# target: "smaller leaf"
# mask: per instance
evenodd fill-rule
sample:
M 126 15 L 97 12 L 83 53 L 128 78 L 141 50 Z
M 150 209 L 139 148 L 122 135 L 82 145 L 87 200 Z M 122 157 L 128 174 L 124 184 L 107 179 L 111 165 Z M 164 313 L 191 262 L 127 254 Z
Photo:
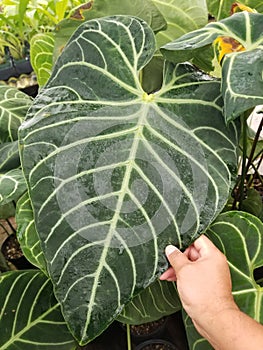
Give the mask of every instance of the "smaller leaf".
M 12 141 L 14 142 L 9 142 L 1 144 L 0 145 L 0 172 L 5 172 L 11 170 L 20 166 L 20 161 L 18 149 L 18 142 L 16 141 Z
M 52 282 L 40 271 L 29 270 L 27 271 L 13 271 L 2 274 L 0 278 L 0 327 L 1 331 L 0 344 L 1 350 L 10 350 L 14 349 L 19 350 L 73 350 L 76 344 L 68 329 L 60 310 L 60 306 L 54 296 Z
M 263 209 L 263 205 L 260 193 L 255 189 L 254 188 L 250 188 L 247 192 L 247 196 L 245 200 L 243 200 L 242 205 L 242 210 L 246 212 L 250 213 L 257 217 L 260 217 L 260 215 Z
M 37 76 L 37 79 L 39 86 L 44 86 L 47 81 L 50 77 L 53 64 L 54 37 L 53 33 L 39 33 L 32 38 L 30 44 L 30 58 L 32 66 Z
M 15 208 L 14 204 L 11 202 L 8 203 L 0 206 L 0 219 L 7 219 L 14 216 L 15 214 L 16 209 Z
M 16 201 L 26 190 L 26 183 L 21 169 L 14 169 L 4 174 L 0 174 L 0 205 L 3 205 L 8 203 L 12 201 Z
M 227 123 L 237 118 L 240 114 L 257 105 L 262 104 L 263 100 L 262 92 L 263 90 L 263 81 L 262 72 L 263 68 L 262 53 L 263 38 L 262 31 L 263 15 L 258 13 L 241 12 L 235 14 L 230 17 L 217 22 L 213 22 L 201 29 L 189 33 L 162 47 L 161 51 L 165 58 L 174 62 L 180 62 L 194 59 L 199 50 L 210 45 L 217 39 L 216 46 L 219 40 L 222 48 L 218 51 L 220 61 L 225 56 L 222 67 L 222 93 L 224 101 L 224 109 L 225 119 Z M 222 47 L 222 39 L 219 38 L 227 37 L 228 43 L 231 39 L 231 43 Z
M 17 205 L 16 213 L 17 233 L 17 238 L 19 241 L 22 250 L 26 258 L 34 265 L 38 267 L 46 273 L 46 262 L 42 251 L 38 234 L 36 230 L 34 221 L 33 212 L 28 192 L 24 192 L 26 193 L 18 200 Z
M 15 88 L 10 87 L 5 85 L 0 85 L 0 143 L 3 143 L 17 140 L 17 133 L 18 129 L 22 122 L 32 102 L 31 98 L 29 96 Z
M 181 303 L 177 293 L 175 283 L 164 281 L 160 281 L 158 278 L 157 280 L 135 297 L 134 297 L 130 303 L 126 305 L 122 312 L 118 317 L 117 320 L 123 323 L 130 324 L 135 324 L 137 325 L 157 320 L 164 316 L 167 316 L 180 310 L 181 310 Z

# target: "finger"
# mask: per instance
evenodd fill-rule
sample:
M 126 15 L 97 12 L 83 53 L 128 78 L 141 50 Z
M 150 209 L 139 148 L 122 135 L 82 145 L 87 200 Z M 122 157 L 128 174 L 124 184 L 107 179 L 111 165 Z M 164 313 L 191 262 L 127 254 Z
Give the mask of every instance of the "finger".
M 197 238 L 193 244 L 193 245 L 200 255 L 200 257 L 206 256 L 210 254 L 211 251 L 214 251 L 215 247 L 214 245 L 209 238 L 204 235 L 201 235 L 198 239 Z
M 196 246 L 192 245 L 189 248 L 188 255 L 187 255 L 189 260 L 193 262 L 199 259 L 201 256 L 199 252 L 195 247 Z
M 176 280 L 176 276 L 173 268 L 171 267 L 170 267 L 158 278 L 161 280 L 171 280 L 171 278 L 174 282 Z
M 172 245 L 168 245 L 165 250 L 166 255 L 171 265 L 175 271 L 175 274 L 186 264 L 190 261 L 189 260 L 186 255 L 182 253 L 179 249 Z

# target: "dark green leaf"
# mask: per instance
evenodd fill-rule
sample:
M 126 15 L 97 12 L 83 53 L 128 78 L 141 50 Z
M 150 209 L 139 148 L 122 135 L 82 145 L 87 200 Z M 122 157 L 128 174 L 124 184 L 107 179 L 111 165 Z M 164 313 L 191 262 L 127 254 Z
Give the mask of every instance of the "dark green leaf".
M 20 196 L 26 191 L 26 183 L 21 169 L 13 169 L 4 174 L 0 174 L 0 205 L 3 205 L 8 203 L 12 201 L 17 201 Z
M 72 336 L 68 330 L 65 322 L 61 313 L 59 305 L 54 297 L 52 284 L 42 272 L 36 271 L 14 271 L 5 273 L 0 276 L 0 327 L 1 331 L 0 344 L 1 350 L 73 350 L 76 346 Z
M 206 46 L 213 43 L 216 38 L 222 36 L 230 37 L 238 41 L 244 47 L 246 51 L 227 54 L 223 60 L 222 75 L 222 90 L 224 101 L 225 116 L 227 123 L 237 117 L 243 112 L 259 104 L 262 104 L 263 98 L 262 94 L 263 88 L 263 35 L 262 30 L 263 14 L 241 12 L 219 22 L 214 22 L 210 23 L 202 29 L 189 33 L 174 41 L 164 46 L 161 51 L 166 58 L 175 62 L 185 61 L 191 59 L 195 56 L 195 50 Z
M 94 338 L 107 327 L 132 297 L 148 286 L 167 265 L 163 252 L 169 242 L 185 247 L 203 231 L 222 209 L 228 197 L 231 184 L 231 170 L 235 169 L 236 157 L 237 131 L 232 123 L 227 129 L 223 120 L 220 96 L 220 84 L 188 64 L 178 65 L 167 63 L 164 70 L 164 82 L 161 90 L 151 95 L 144 92 L 139 82 L 139 73 L 152 57 L 155 51 L 154 34 L 145 22 L 129 16 L 115 16 L 87 22 L 77 30 L 59 58 L 49 81 L 35 100 L 26 120 L 20 130 L 23 168 L 28 182 L 38 232 L 58 300 L 62 303 L 65 317 L 77 338 L 83 344 Z
M 18 128 L 21 124 L 26 114 L 28 109 L 32 102 L 29 96 L 18 90 L 5 85 L 0 85 L 0 143 L 4 143 L 17 140 L 17 134 Z
M 177 293 L 175 283 L 164 281 L 160 281 L 158 278 L 157 280 L 135 297 L 133 299 L 129 304 L 127 304 L 118 317 L 117 320 L 123 323 L 137 325 L 157 320 L 164 316 L 166 316 L 181 310 L 181 303 Z
M 229 55 L 225 57 L 222 69 L 222 92 L 225 103 L 225 114 L 228 121 L 232 120 L 240 115 L 244 112 L 258 105 L 263 103 L 263 33 L 262 31 L 261 42 L 261 46 L 258 48 L 250 51 L 246 51 Z M 261 15 L 261 26 L 263 22 L 263 15 Z
M 17 140 L 12 142 L 8 142 L 1 144 L 0 145 L 0 172 L 5 172 L 15 168 L 18 168 L 20 165 L 20 161 L 18 149 L 18 144 Z
M 39 237 L 35 227 L 34 219 L 33 214 L 31 203 L 27 191 L 17 202 L 16 216 L 17 230 L 16 234 L 20 244 L 23 253 L 27 259 L 34 265 L 38 267 L 45 272 L 46 270 L 46 264 L 44 256 L 41 248 L 40 243 Z
M 7 204 L 3 205 L 0 206 L 0 219 L 7 219 L 16 215 L 15 214 L 16 209 L 12 201 Z
M 257 217 L 260 217 L 260 215 L 263 209 L 263 205 L 261 196 L 259 192 L 255 189 L 253 188 L 251 188 L 247 190 L 246 199 L 242 201 L 242 210 L 246 212 L 250 213 Z

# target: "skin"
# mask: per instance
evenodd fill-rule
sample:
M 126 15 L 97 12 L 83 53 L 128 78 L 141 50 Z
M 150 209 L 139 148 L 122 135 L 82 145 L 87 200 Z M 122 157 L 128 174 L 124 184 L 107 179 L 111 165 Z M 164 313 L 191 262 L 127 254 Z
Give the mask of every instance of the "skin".
M 250 349 L 257 350 L 263 349 L 263 326 L 239 310 L 232 296 L 232 286 L 229 268 L 226 258 L 214 245 L 206 236 L 202 235 L 183 253 L 175 247 L 171 245 L 166 247 L 166 255 L 171 265 L 169 269 L 161 275 L 160 280 L 176 281 L 179 295 L 183 306 L 185 310 L 191 318 L 198 332 L 210 342 L 214 349 L 219 350 L 246 350 Z

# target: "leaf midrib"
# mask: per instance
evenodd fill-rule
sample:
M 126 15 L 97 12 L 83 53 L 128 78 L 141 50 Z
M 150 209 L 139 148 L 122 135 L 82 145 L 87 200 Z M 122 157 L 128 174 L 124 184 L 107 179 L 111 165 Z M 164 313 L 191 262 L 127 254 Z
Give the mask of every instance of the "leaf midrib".
M 91 315 L 95 301 L 97 288 L 101 273 L 105 265 L 107 255 L 111 242 L 111 241 L 114 236 L 115 231 L 119 218 L 125 195 L 126 195 L 129 189 L 129 184 L 132 170 L 134 169 L 134 163 L 139 144 L 142 136 L 143 128 L 147 118 L 147 114 L 144 109 L 149 109 L 149 103 L 145 102 L 147 103 L 142 103 L 142 110 L 137 124 L 137 128 L 134 133 L 133 143 L 130 150 L 129 157 L 129 163 L 127 164 L 119 196 L 117 202 L 115 212 L 108 232 L 108 236 L 105 241 L 105 245 L 100 258 L 100 262 L 95 274 L 94 284 L 92 289 L 90 298 L 88 311 L 85 325 L 82 338 L 84 339 L 86 334 L 87 330 L 91 317 Z M 136 275 L 136 271 L 134 271 L 134 282 L 132 287 L 131 294 L 133 293 L 135 287 Z M 157 266 L 157 261 L 155 257 L 155 261 L 154 272 Z M 154 255 L 158 257 L 158 254 Z

